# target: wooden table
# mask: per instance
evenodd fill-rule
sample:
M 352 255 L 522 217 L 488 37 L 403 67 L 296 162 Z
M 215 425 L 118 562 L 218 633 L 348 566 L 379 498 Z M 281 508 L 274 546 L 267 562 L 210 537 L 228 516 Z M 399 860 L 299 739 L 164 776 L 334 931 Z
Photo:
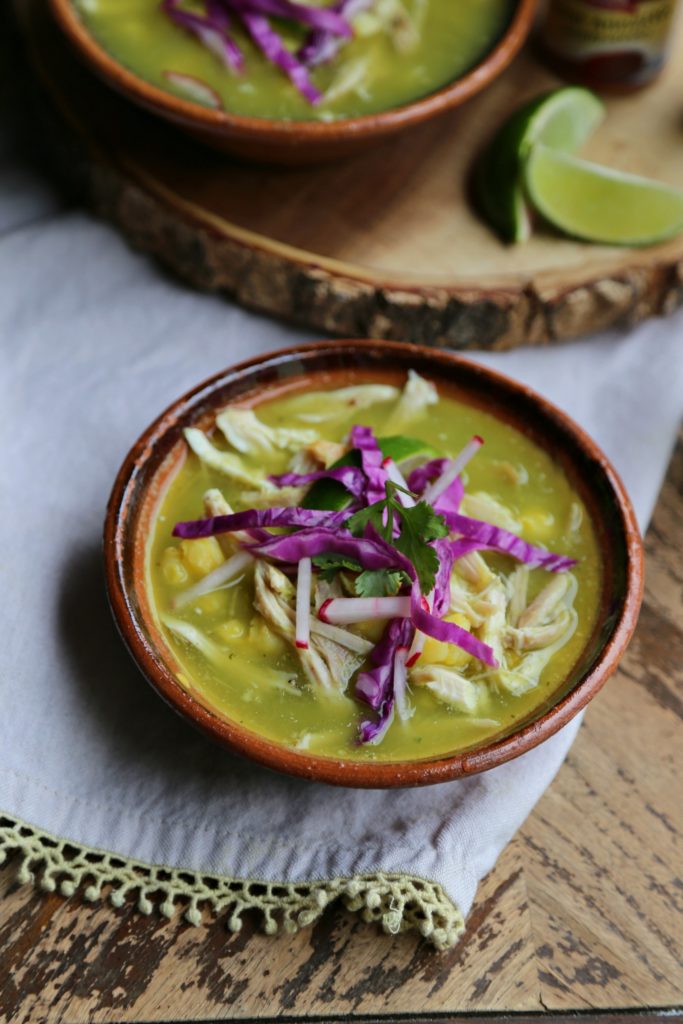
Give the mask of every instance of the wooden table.
M 613 1010 L 605 1018 L 614 1024 L 627 1018 L 618 1010 L 638 1008 L 637 1021 L 661 1019 L 653 1008 L 683 1006 L 683 883 L 680 878 L 683 829 L 683 745 L 680 728 L 683 709 L 683 441 L 682 433 L 647 538 L 646 596 L 639 626 L 619 673 L 590 706 L 578 738 L 560 774 L 480 888 L 464 937 L 452 951 L 438 955 L 411 934 L 391 939 L 341 909 L 331 908 L 312 929 L 273 940 L 257 932 L 253 921 L 233 936 L 221 920 L 193 927 L 156 916 L 142 917 L 132 906 L 86 905 L 77 897 L 38 894 L 30 885 L 17 886 L 11 862 L 0 874 L 0 1020 L 13 1023 L 246 1019 L 402 1020 L 447 1020 L 462 1013 L 484 1021 L 490 1014 L 519 1014 L 524 1021 L 532 1011 L 556 1022 L 573 1010 Z

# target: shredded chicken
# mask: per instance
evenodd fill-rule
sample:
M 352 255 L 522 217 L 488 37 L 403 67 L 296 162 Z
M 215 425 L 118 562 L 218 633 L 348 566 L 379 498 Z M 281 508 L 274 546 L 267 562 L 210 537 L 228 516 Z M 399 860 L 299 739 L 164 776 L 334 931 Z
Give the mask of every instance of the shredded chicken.
M 309 453 L 308 449 L 301 449 L 292 456 L 288 465 L 288 471 L 299 474 L 306 474 L 314 472 L 320 468 L 320 463 Z
M 533 651 L 546 648 L 556 642 L 567 630 L 570 619 L 569 610 L 563 609 L 552 621 L 540 626 L 529 626 L 518 628 L 510 626 L 505 630 L 504 639 L 505 646 L 511 648 L 519 653 L 526 651 Z
M 503 662 L 503 642 L 506 625 L 506 617 L 507 599 L 504 585 L 500 579 L 496 577 L 487 590 L 486 595 L 492 609 L 484 622 L 479 634 L 480 639 L 492 649 L 495 658 L 499 665 Z
M 342 597 L 344 592 L 339 577 L 339 573 L 331 580 L 327 580 L 317 577 L 315 581 L 314 594 L 313 600 L 315 609 L 317 613 L 324 602 L 330 599 Z
M 223 451 L 215 447 L 201 430 L 194 428 L 185 428 L 184 433 L 185 439 L 192 450 L 205 464 L 241 484 L 252 487 L 257 489 L 259 493 L 276 492 L 275 486 L 265 478 L 263 472 L 248 468 L 240 456 L 232 452 Z
M 478 552 L 472 552 L 458 559 L 455 565 L 455 571 L 479 591 L 484 589 L 496 578 L 484 559 Z
M 465 712 L 470 713 L 476 710 L 480 700 L 481 694 L 481 685 L 466 678 L 452 668 L 435 664 L 424 666 L 417 666 L 410 671 L 410 680 L 413 684 L 425 686 L 441 700 Z
M 519 463 L 514 464 L 506 460 L 496 460 L 493 464 L 494 469 L 503 480 L 516 486 L 522 486 L 528 482 L 529 476 L 526 467 Z
M 305 449 L 306 453 L 313 459 L 316 464 L 327 468 L 345 455 L 348 450 L 348 446 L 323 439 L 318 439 Z
M 400 53 L 410 53 L 419 45 L 420 35 L 416 22 L 409 12 L 402 0 L 379 0 L 377 7 L 377 14 L 388 33 L 394 47 Z
M 507 580 L 508 605 L 507 612 L 507 619 L 510 626 L 517 626 L 521 615 L 526 607 L 529 575 L 529 570 L 527 566 L 522 564 L 517 566 L 509 576 Z
M 351 651 L 340 644 L 311 633 L 309 649 L 303 650 L 295 647 L 295 614 L 293 605 L 295 594 L 293 585 L 282 572 L 266 562 L 258 560 L 254 575 L 255 585 L 255 606 L 272 629 L 288 641 L 297 653 L 306 676 L 313 682 L 330 691 L 344 691 L 350 679 L 363 661 L 363 655 Z
M 552 656 L 570 640 L 575 631 L 578 620 L 576 611 L 573 607 L 566 610 L 562 619 L 564 628 L 561 633 L 558 628 L 556 639 L 551 643 L 541 649 L 533 650 L 522 658 L 518 666 L 514 669 L 500 670 L 496 671 L 496 682 L 514 696 L 519 696 L 538 685 L 542 673 Z
M 567 595 L 575 579 L 570 573 L 557 573 L 536 597 L 526 608 L 519 617 L 518 624 L 520 628 L 538 626 L 547 622 Z
M 308 488 L 304 487 L 283 487 L 265 491 L 246 491 L 241 494 L 241 499 L 245 506 L 250 508 L 288 507 L 301 505 Z
M 291 400 L 289 408 L 291 414 L 301 421 L 312 423 L 325 422 L 344 419 L 352 413 L 356 413 L 377 403 L 386 402 L 396 398 L 399 393 L 397 387 L 381 384 L 365 384 L 336 389 L 330 392 L 307 392 Z
M 388 417 L 384 425 L 383 432 L 387 436 L 400 433 L 412 422 L 422 416 L 428 408 L 438 402 L 438 394 L 434 385 L 420 376 L 414 370 L 409 370 L 407 380 L 397 404 Z
M 213 517 L 233 514 L 234 510 L 224 497 L 221 491 L 215 487 L 206 491 L 203 497 L 204 512 L 207 517 Z M 229 534 L 217 534 L 216 538 L 224 554 L 229 557 L 235 553 L 236 549 L 235 540 L 239 543 L 253 543 L 252 539 L 243 531 L 236 531 Z
M 370 65 L 370 55 L 363 55 L 350 62 L 343 63 L 341 70 L 337 74 L 324 94 L 324 99 L 329 102 L 335 100 L 344 95 L 351 92 L 356 92 L 362 95 L 366 92 L 365 86 L 367 82 Z
M 520 522 L 514 518 L 509 509 L 504 505 L 485 492 L 477 492 L 472 494 L 466 494 L 461 503 L 461 511 L 465 515 L 518 534 L 522 528 Z
M 581 506 L 576 502 L 572 502 L 569 510 L 567 528 L 570 533 L 577 533 L 583 521 L 583 511 Z
M 471 593 L 466 587 L 462 578 L 455 572 L 451 575 L 450 592 L 451 597 L 450 612 L 458 612 L 466 616 L 474 628 L 478 628 L 482 626 L 486 618 L 493 611 L 493 604 L 487 599 L 485 590 L 478 594 Z
M 271 427 L 260 421 L 252 410 L 232 407 L 228 407 L 216 416 L 216 424 L 230 445 L 242 454 L 269 454 L 278 449 L 291 450 L 300 450 L 303 445 L 309 444 L 317 438 L 314 431 L 303 429 L 290 429 Z
M 261 665 L 245 658 L 233 650 L 227 653 L 224 648 L 209 638 L 204 632 L 185 620 L 168 615 L 163 615 L 162 623 L 178 638 L 195 648 L 212 664 L 223 670 L 234 671 L 236 663 L 242 665 L 241 672 L 260 688 L 271 687 L 292 687 L 292 673 L 275 670 L 265 664 Z

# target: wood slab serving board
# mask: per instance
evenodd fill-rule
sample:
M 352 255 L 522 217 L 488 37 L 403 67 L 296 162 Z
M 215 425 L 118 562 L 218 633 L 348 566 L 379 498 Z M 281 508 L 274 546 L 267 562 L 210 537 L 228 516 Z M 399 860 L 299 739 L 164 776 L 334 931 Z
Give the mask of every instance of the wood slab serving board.
M 466 178 L 473 156 L 512 107 L 559 82 L 527 51 L 495 84 L 463 108 L 362 154 L 330 165 L 295 169 L 249 165 L 210 151 L 113 94 L 81 66 L 48 17 L 44 0 L 15 0 L 29 39 L 33 62 L 59 113 L 59 130 L 51 133 L 70 174 L 77 176 L 81 194 L 94 209 L 117 224 L 135 247 L 152 253 L 183 278 L 202 289 L 223 291 L 243 304 L 321 330 L 348 336 L 384 337 L 461 348 L 503 348 L 562 339 L 672 311 L 683 302 L 683 236 L 654 248 L 628 249 L 585 245 L 540 230 L 528 244 L 512 247 L 501 244 L 470 210 L 466 196 Z M 683 23 L 671 60 L 659 83 L 630 97 L 608 99 L 607 121 L 584 150 L 590 158 L 683 187 Z

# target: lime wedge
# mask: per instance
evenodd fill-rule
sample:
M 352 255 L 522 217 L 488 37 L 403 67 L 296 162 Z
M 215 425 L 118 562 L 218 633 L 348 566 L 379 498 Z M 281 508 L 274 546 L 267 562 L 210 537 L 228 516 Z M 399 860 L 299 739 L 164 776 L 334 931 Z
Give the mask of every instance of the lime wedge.
M 519 109 L 503 124 L 475 165 L 473 175 L 473 190 L 475 202 L 484 219 L 507 241 L 524 241 L 530 236 L 530 219 L 522 187 L 522 174 L 524 165 L 533 145 L 540 142 L 561 152 L 573 152 L 581 146 L 604 116 L 604 107 L 600 100 L 587 89 L 572 86 L 558 89 L 536 98 Z
M 525 182 L 531 200 L 540 213 L 556 227 L 573 236 L 590 241 L 618 245 L 648 245 L 671 237 L 683 231 L 683 191 L 643 177 L 630 174 L 578 159 L 538 144 L 533 150 L 526 164 Z
M 407 461 L 418 457 L 433 458 L 437 457 L 439 453 L 429 444 L 423 440 L 401 435 L 395 435 L 378 439 L 378 444 L 384 456 L 393 460 L 398 466 Z
M 339 481 L 325 479 L 315 482 L 304 499 L 303 506 L 309 508 L 338 511 L 350 504 L 352 497 Z M 392 459 L 397 465 L 419 456 L 426 458 L 435 458 L 439 454 L 432 446 L 422 440 L 401 435 L 378 439 L 378 444 L 384 456 Z M 352 451 L 334 463 L 331 468 L 347 465 L 361 465 L 360 454 L 356 451 Z

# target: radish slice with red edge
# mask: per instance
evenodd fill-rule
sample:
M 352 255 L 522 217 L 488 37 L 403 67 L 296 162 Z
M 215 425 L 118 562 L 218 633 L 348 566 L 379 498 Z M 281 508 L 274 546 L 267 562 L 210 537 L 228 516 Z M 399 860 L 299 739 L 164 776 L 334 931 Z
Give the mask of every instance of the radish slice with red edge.
M 312 562 L 308 556 L 300 560 L 298 566 L 296 597 L 296 621 L 295 644 L 298 649 L 308 649 L 310 637 L 310 612 L 312 569 Z
M 431 504 L 448 488 L 459 475 L 470 460 L 484 443 L 483 439 L 476 434 L 455 459 L 447 466 L 442 474 L 424 490 L 422 499 Z
M 218 93 L 200 79 L 184 73 L 166 70 L 163 74 L 167 81 L 186 94 L 188 98 L 205 106 L 218 110 L 224 109 L 222 101 Z
M 396 709 L 401 720 L 406 721 L 412 716 L 414 709 L 409 705 L 407 694 L 407 662 L 406 660 L 408 652 L 406 647 L 400 647 L 396 652 L 394 659 L 394 696 Z
M 418 661 L 422 654 L 427 637 L 422 631 L 416 630 L 411 646 L 406 657 L 406 664 L 409 669 Z M 433 605 L 434 595 L 433 589 L 426 598 L 423 598 L 423 606 L 427 612 L 431 613 Z
M 318 617 L 324 622 L 340 625 L 345 624 L 350 624 L 373 619 L 408 618 L 411 613 L 411 599 L 407 596 L 394 596 L 392 597 L 362 598 L 331 598 L 324 602 L 318 612 Z
M 240 581 L 236 578 L 254 562 L 253 556 L 247 551 L 239 551 L 215 569 L 211 571 L 195 584 L 178 594 L 171 602 L 173 609 L 179 609 L 191 603 L 201 597 L 217 590 L 228 584 L 233 585 Z
M 370 654 L 375 645 L 370 641 L 361 636 L 344 629 L 323 622 L 314 616 L 310 616 L 310 632 L 335 642 L 346 648 L 364 656 Z
M 387 457 L 383 461 L 382 465 L 391 481 L 397 485 L 401 490 L 396 491 L 396 498 L 403 507 L 414 507 L 416 502 L 410 493 L 406 493 L 409 489 L 405 479 L 395 462 L 391 457 Z

